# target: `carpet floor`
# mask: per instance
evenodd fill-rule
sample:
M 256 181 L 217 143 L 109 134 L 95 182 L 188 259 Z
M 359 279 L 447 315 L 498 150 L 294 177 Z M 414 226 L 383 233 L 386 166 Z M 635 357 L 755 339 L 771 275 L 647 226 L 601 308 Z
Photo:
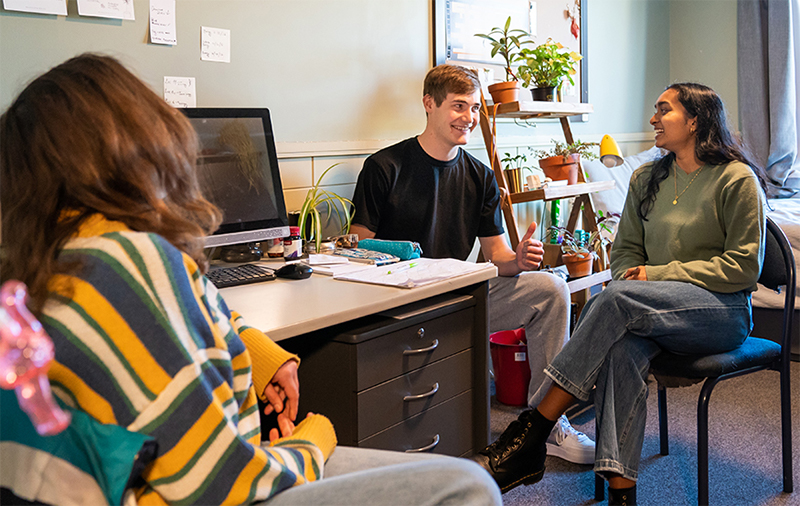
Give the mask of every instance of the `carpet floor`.
M 783 493 L 781 455 L 779 385 L 777 372 L 765 371 L 728 380 L 717 385 L 711 397 L 709 421 L 710 505 L 766 505 L 771 506 L 800 505 L 800 482 L 796 484 L 794 494 Z M 668 390 L 670 456 L 659 455 L 658 420 L 655 383 L 651 383 L 648 404 L 648 417 L 637 486 L 638 504 L 658 506 L 697 505 L 696 438 L 696 406 L 701 385 Z M 594 501 L 594 474 L 591 466 L 573 464 L 558 458 L 548 457 L 544 479 L 535 485 L 518 487 L 503 496 L 505 506 L 540 505 L 584 505 L 599 504 Z M 796 483 L 800 472 L 800 363 L 792 362 L 791 388 L 793 423 L 793 475 Z M 492 395 L 491 416 L 491 440 L 495 440 L 522 409 L 499 404 Z M 594 408 L 589 407 L 569 417 L 574 427 L 595 439 Z

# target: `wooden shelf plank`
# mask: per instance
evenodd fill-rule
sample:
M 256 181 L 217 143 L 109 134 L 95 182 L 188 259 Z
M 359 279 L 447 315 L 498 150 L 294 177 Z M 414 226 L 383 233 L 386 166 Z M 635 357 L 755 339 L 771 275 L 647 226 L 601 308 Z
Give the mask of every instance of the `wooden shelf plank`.
M 567 282 L 567 284 L 571 294 L 611 280 L 612 278 L 610 269 L 606 269 L 606 270 L 573 280 Z
M 558 118 L 593 113 L 593 104 L 581 103 L 555 102 L 529 101 L 502 103 L 497 108 L 496 118 L 516 118 L 520 119 L 541 118 Z
M 542 189 L 510 194 L 511 204 L 543 200 L 547 201 L 551 200 L 574 197 L 580 195 L 613 189 L 616 185 L 614 180 L 586 183 L 581 183 L 573 185 L 558 186 Z

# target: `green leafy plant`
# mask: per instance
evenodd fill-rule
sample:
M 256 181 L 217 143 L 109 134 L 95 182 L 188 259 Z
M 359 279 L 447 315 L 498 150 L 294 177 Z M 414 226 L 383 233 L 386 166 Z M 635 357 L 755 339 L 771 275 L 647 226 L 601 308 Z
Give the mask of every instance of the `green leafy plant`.
M 561 156 L 566 157 L 573 154 L 578 154 L 588 160 L 594 160 L 598 156 L 590 150 L 600 144 L 592 142 L 585 143 L 578 140 L 570 144 L 563 143 L 554 139 L 551 139 L 555 146 L 548 150 L 535 150 L 531 148 L 530 150 L 536 158 L 541 159 L 548 158 L 554 156 Z
M 512 67 L 513 64 L 520 59 L 520 53 L 523 45 L 533 43 L 528 32 L 520 29 L 510 29 L 511 18 L 510 15 L 503 27 L 495 27 L 487 34 L 475 34 L 475 36 L 487 39 L 491 45 L 491 58 L 499 54 L 503 57 L 505 63 L 506 81 L 515 81 L 519 80 Z
M 298 224 L 301 232 L 301 236 L 305 242 L 315 240 L 316 251 L 320 251 L 323 224 L 320 208 L 325 212 L 327 217 L 323 226 L 327 226 L 331 219 L 335 214 L 340 225 L 339 235 L 348 234 L 353 214 L 353 205 L 352 201 L 320 187 L 324 176 L 339 163 L 329 166 L 321 175 L 316 183 L 308 192 L 300 211 L 300 215 Z
M 602 269 L 608 268 L 610 262 L 610 247 L 612 243 L 612 238 L 615 232 L 616 223 L 617 225 L 622 214 L 614 212 L 608 212 L 604 213 L 601 209 L 596 212 L 596 221 L 599 231 L 591 235 L 592 241 L 592 248 L 598 255 Z
M 589 234 L 585 233 L 577 234 L 582 231 L 570 232 L 566 227 L 554 226 L 550 226 L 547 231 L 547 239 L 556 238 L 556 242 L 561 245 L 562 254 L 577 254 L 584 256 L 588 254 L 597 259 L 597 254 L 595 250 L 596 239 L 600 236 L 600 232 L 596 231 Z
M 527 162 L 527 156 L 523 154 L 519 154 L 512 156 L 509 152 L 504 153 L 505 157 L 501 159 L 501 163 L 508 169 L 530 169 L 525 165 Z
M 518 68 L 518 76 L 524 87 L 529 88 L 546 88 L 550 87 L 561 88 L 565 77 L 573 85 L 575 84 L 572 76 L 576 74 L 575 65 L 583 58 L 580 54 L 568 50 L 561 44 L 549 39 L 544 43 L 539 45 L 532 49 L 526 48 L 521 48 L 517 59 L 524 62 Z

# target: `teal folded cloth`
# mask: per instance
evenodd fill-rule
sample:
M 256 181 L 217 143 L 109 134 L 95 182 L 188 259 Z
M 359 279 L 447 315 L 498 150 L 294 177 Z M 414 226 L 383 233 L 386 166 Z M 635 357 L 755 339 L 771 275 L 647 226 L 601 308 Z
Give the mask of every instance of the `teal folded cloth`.
M 420 258 L 422 251 L 419 243 L 410 241 L 402 241 L 375 239 L 363 239 L 358 242 L 359 248 L 391 254 L 397 256 L 402 260 L 406 260 Z

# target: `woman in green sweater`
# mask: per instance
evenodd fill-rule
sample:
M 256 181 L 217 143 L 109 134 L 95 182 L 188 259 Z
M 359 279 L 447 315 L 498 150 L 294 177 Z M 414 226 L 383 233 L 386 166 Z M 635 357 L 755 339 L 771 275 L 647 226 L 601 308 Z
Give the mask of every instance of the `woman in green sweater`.
M 609 480 L 611 504 L 635 504 L 635 485 L 645 426 L 648 370 L 651 359 L 662 350 L 683 353 L 711 354 L 738 348 L 751 330 L 750 293 L 755 290 L 764 257 L 765 233 L 765 178 L 727 128 L 723 103 L 714 91 L 702 85 L 687 83 L 672 85 L 658 98 L 652 120 L 656 145 L 669 152 L 662 158 L 634 171 L 611 257 L 613 281 L 585 306 L 573 336 L 544 372 L 554 382 L 538 408 L 524 411 L 493 444 L 480 452 L 476 460 L 489 470 L 505 492 L 520 483 L 532 484 L 543 477 L 546 439 L 558 416 L 577 399 L 587 400 L 594 386 L 597 423 L 595 471 Z

